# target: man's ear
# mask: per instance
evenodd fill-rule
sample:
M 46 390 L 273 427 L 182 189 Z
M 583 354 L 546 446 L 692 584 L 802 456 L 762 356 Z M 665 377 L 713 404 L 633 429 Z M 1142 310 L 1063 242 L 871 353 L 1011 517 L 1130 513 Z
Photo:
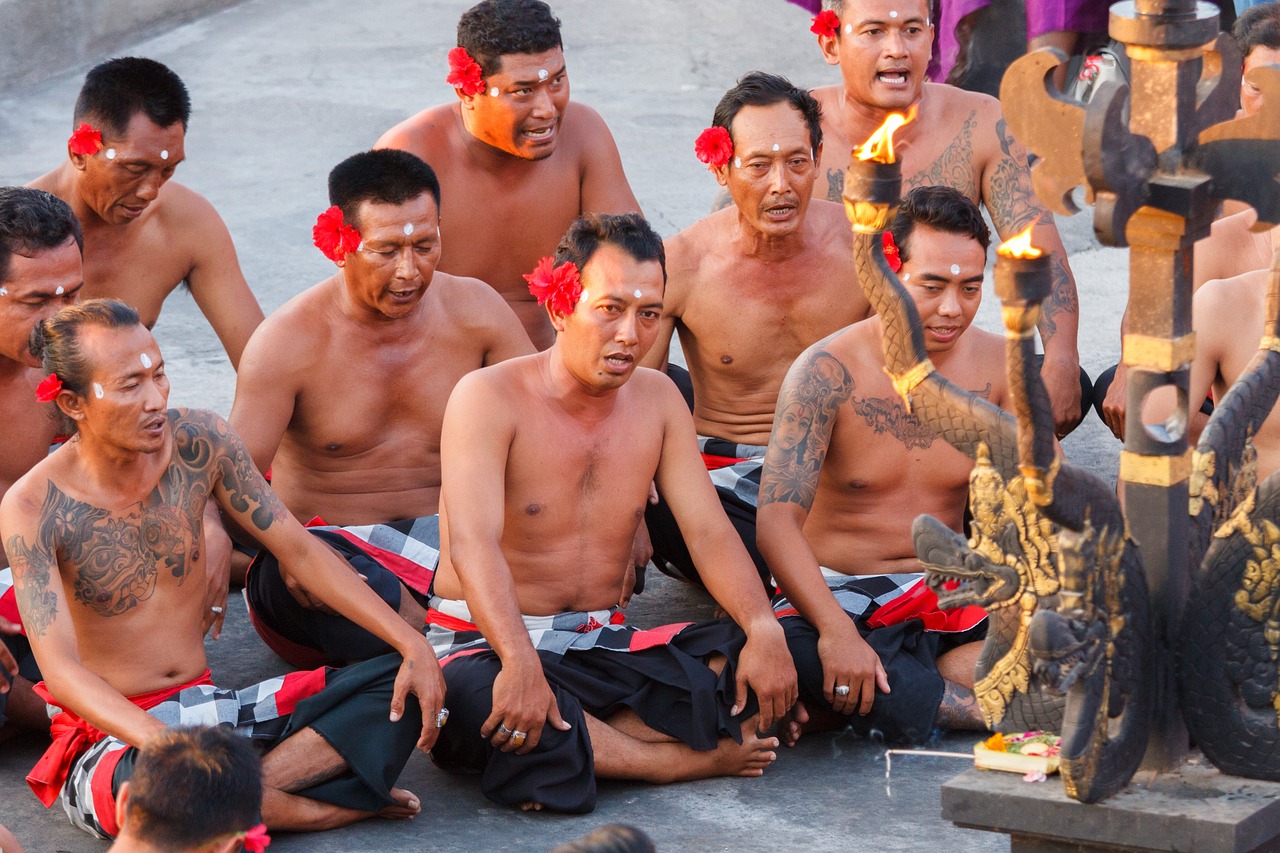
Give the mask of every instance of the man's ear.
M 725 165 L 712 168 L 712 172 L 718 184 L 723 187 L 727 188 L 729 171 L 730 166 L 727 162 Z
M 129 796 L 129 782 L 124 782 L 117 793 L 115 811 L 116 825 L 123 831 L 125 824 L 125 820 L 127 809 L 127 803 Z
M 68 389 L 64 388 L 55 399 L 56 406 L 70 419 L 78 423 L 84 420 L 83 404 L 84 400 L 81 396 Z
M 840 35 L 834 36 L 818 35 L 816 38 L 825 61 L 829 65 L 836 66 L 840 63 L 838 47 Z M 841 27 L 845 26 L 841 23 Z

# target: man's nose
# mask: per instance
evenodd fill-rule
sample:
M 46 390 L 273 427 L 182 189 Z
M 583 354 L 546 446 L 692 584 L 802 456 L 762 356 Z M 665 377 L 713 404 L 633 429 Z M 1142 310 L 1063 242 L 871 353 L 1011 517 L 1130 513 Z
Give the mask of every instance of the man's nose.
M 947 316 L 959 316 L 961 312 L 957 291 L 951 287 L 946 287 L 944 291 L 938 307 L 938 313 Z

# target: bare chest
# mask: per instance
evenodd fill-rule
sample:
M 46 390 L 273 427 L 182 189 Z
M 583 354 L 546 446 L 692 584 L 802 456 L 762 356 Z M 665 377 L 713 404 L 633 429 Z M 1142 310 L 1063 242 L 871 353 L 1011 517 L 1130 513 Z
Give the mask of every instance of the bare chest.
M 133 234 L 124 229 L 116 229 L 87 235 L 84 256 L 85 283 L 81 298 L 117 298 L 137 308 L 145 325 L 151 326 L 157 321 L 165 298 L 187 277 L 191 268 L 190 259 L 172 245 L 157 224 L 139 223 L 141 230 Z

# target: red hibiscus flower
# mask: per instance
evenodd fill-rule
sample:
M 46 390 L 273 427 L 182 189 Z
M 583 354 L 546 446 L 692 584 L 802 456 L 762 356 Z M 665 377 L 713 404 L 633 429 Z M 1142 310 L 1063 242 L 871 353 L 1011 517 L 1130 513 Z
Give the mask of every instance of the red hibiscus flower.
M 342 212 L 338 206 L 332 206 L 320 214 L 313 229 L 313 242 L 326 257 L 335 262 L 344 259 L 347 254 L 357 250 L 361 241 L 360 235 L 357 229 L 345 224 Z
M 271 838 L 267 833 L 267 828 L 265 824 L 260 824 L 245 832 L 243 839 L 244 849 L 249 853 L 263 853 L 271 842 Z
M 52 373 L 39 383 L 36 390 L 36 399 L 42 403 L 46 403 L 51 402 L 56 399 L 59 394 L 63 389 L 63 384 L 56 373 Z
M 882 235 L 883 253 L 887 263 L 891 270 L 896 273 L 901 269 L 902 263 L 899 250 L 891 232 L 887 230 Z
M 812 33 L 821 36 L 833 37 L 837 36 L 840 24 L 839 18 L 835 12 L 828 9 L 821 12 L 813 18 L 810 29 Z
M 95 154 L 103 148 L 101 133 L 85 121 L 71 134 L 68 143 L 71 153 L 88 156 Z
M 577 265 L 572 262 L 567 262 L 558 267 L 554 267 L 554 258 L 543 256 L 533 272 L 522 277 L 529 283 L 529 290 L 540 306 L 549 304 L 557 314 L 567 315 L 572 313 L 583 291 Z
M 481 93 L 485 87 L 482 71 L 480 66 L 463 47 L 454 47 L 447 55 L 450 71 L 445 81 L 466 95 L 475 95 Z
M 724 166 L 728 163 L 733 154 L 733 142 L 728 130 L 719 126 L 714 126 L 704 130 L 695 141 L 695 153 L 698 160 L 708 165 L 709 170 Z

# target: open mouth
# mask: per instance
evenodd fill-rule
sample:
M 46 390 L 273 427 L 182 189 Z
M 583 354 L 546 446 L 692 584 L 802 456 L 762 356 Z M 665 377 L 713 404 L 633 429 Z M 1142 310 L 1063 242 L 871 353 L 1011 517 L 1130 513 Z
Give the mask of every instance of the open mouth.
M 784 220 L 790 218 L 795 212 L 797 208 L 795 204 L 783 204 L 769 207 L 765 209 L 765 215 L 769 218 L 775 220 Z
M 932 337 L 939 342 L 949 342 L 955 340 L 960 333 L 960 327 L 945 327 L 931 326 L 926 328 Z
M 627 354 L 611 354 L 605 356 L 604 360 L 607 365 L 616 370 L 621 371 L 628 369 L 634 364 L 634 357 Z
M 553 138 L 557 127 L 553 124 L 545 127 L 533 129 L 527 129 L 523 131 L 524 137 L 536 142 L 546 142 Z
M 902 86 L 906 84 L 907 80 L 907 72 L 904 70 L 890 70 L 888 71 L 881 71 L 877 73 L 877 80 L 882 83 L 893 86 Z

